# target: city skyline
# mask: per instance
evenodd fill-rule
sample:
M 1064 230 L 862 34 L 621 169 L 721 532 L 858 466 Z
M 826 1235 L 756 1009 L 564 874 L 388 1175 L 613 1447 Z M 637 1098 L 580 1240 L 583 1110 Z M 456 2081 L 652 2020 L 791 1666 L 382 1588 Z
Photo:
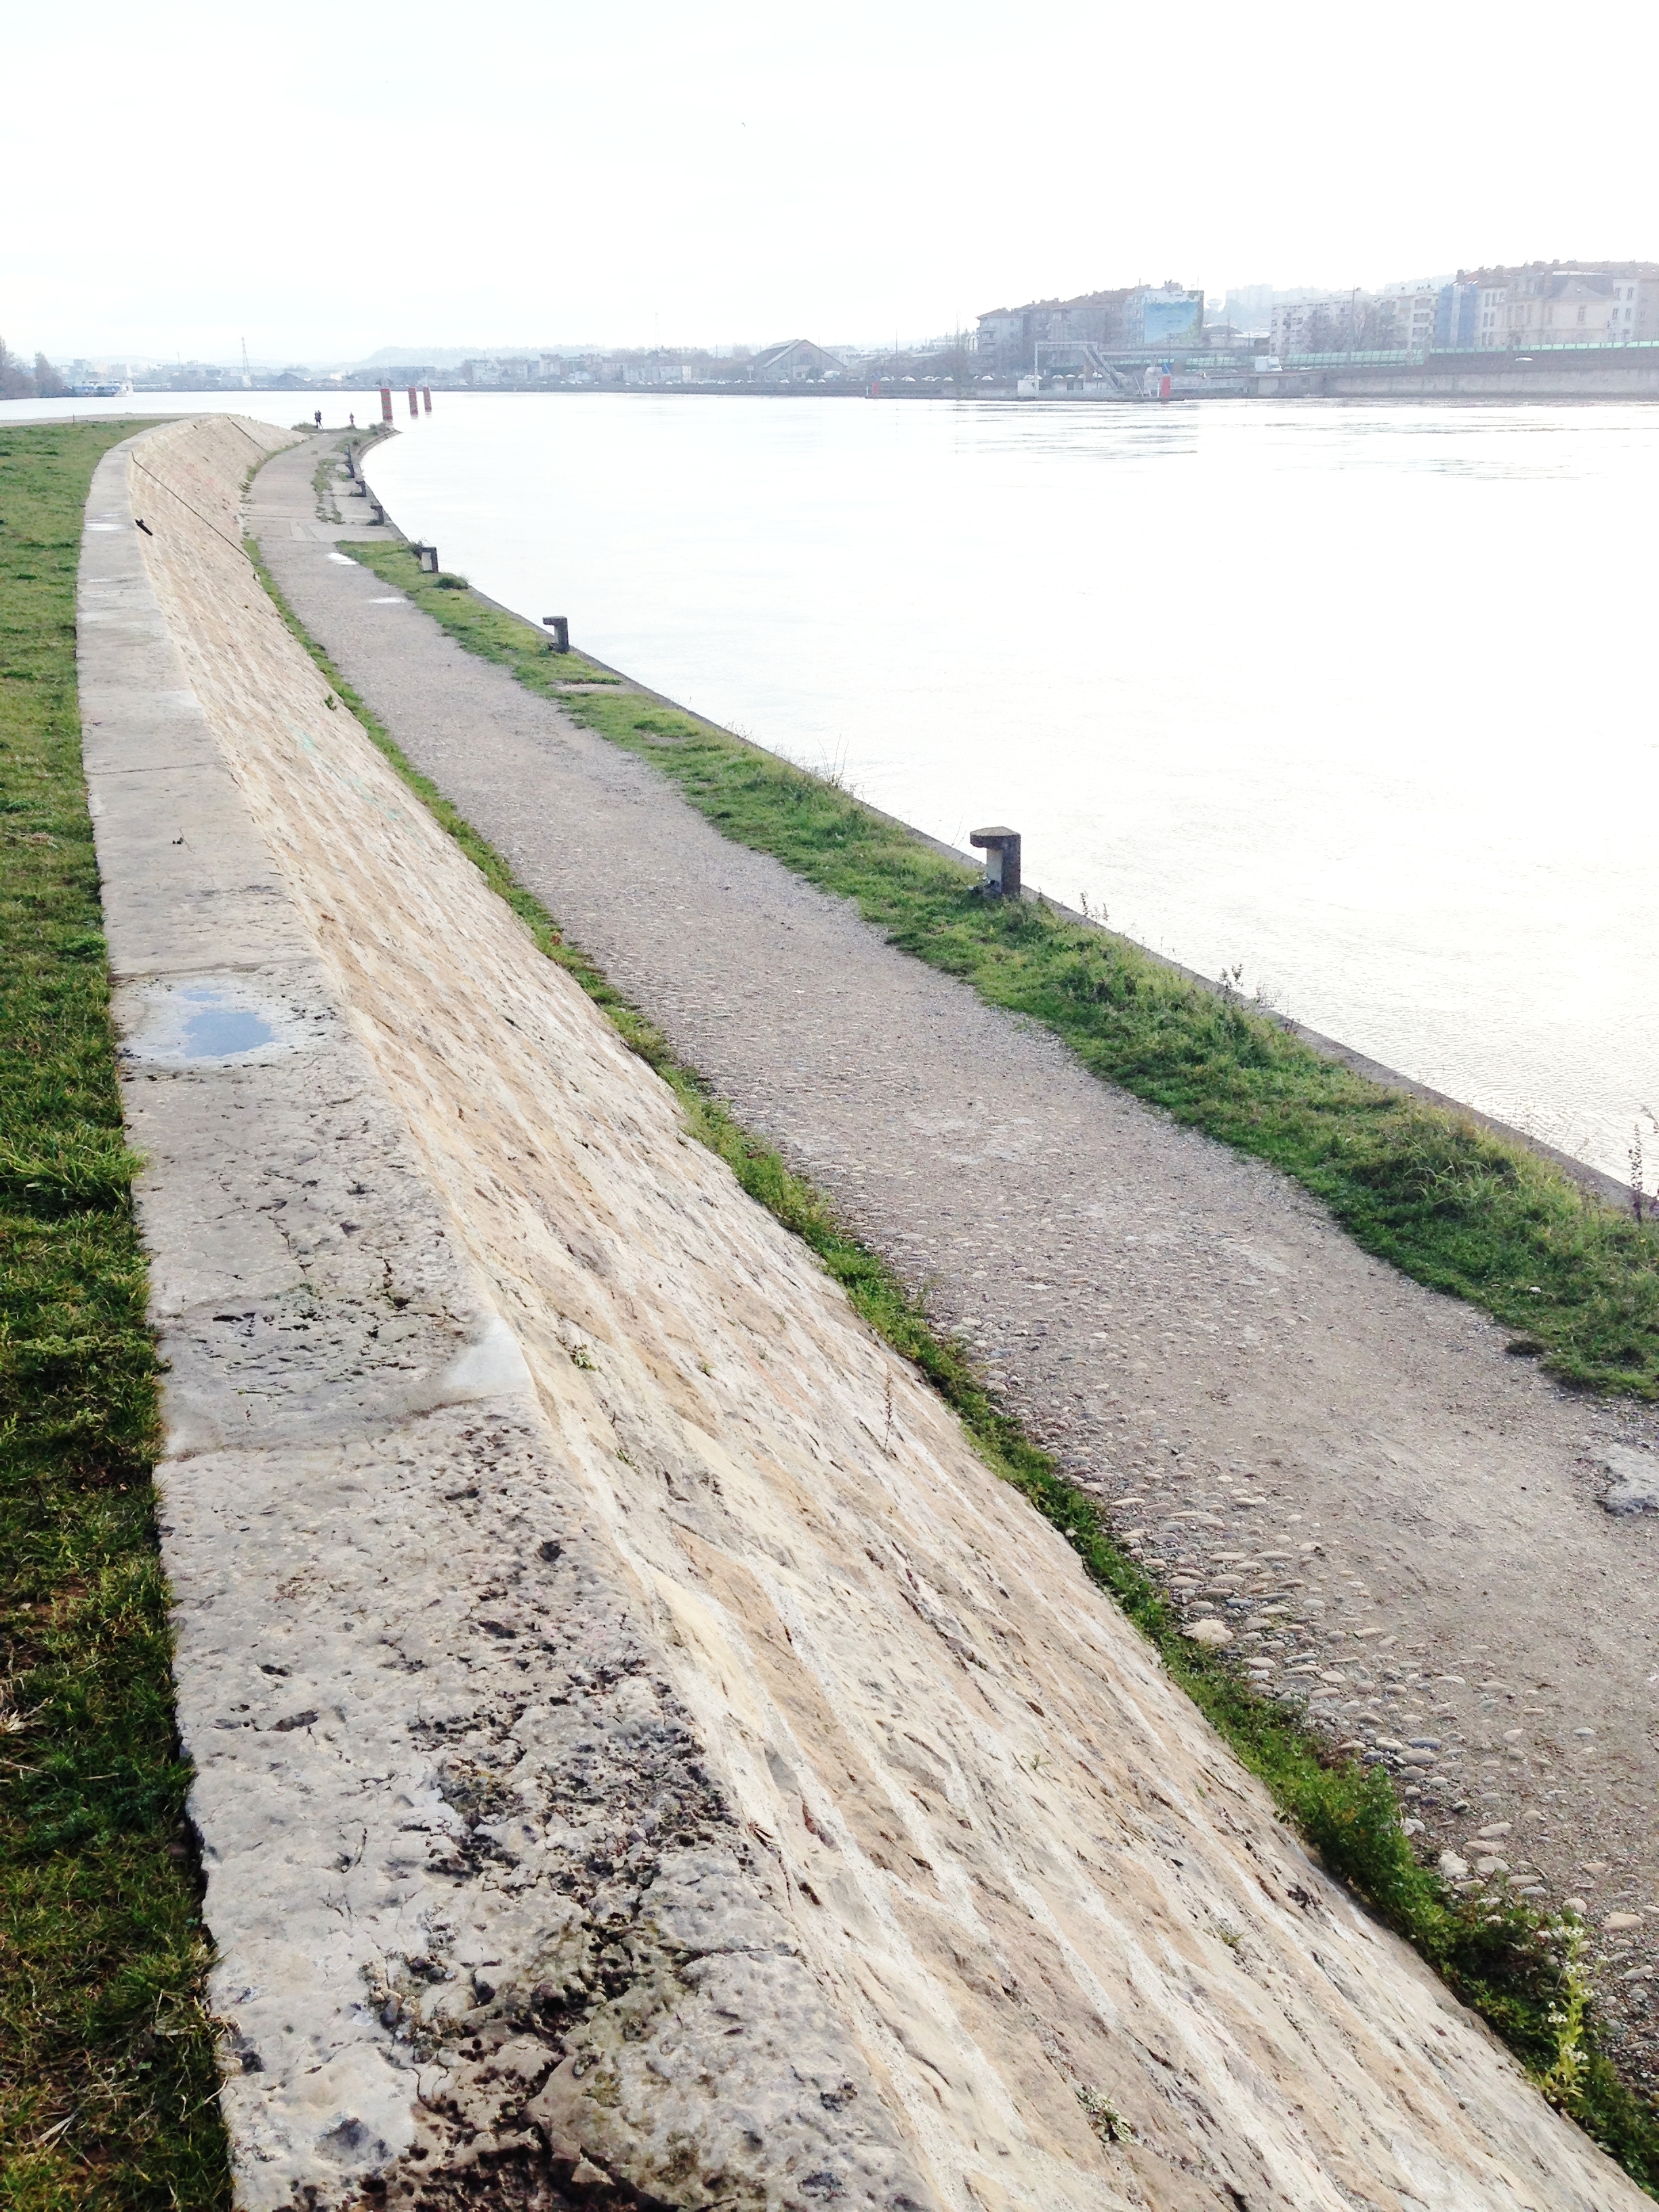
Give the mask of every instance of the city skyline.
M 1616 127 L 1616 88 L 1653 49 L 1651 20 L 1620 0 L 1551 47 L 1549 127 L 1528 140 L 1526 161 L 1494 161 L 1480 114 L 1531 112 L 1539 58 L 1467 3 L 1389 28 L 1295 5 L 1268 26 L 1209 1 L 1182 19 L 1065 4 L 1018 27 L 989 6 L 880 8 L 856 0 L 829 18 L 797 19 L 739 0 L 695 18 L 650 0 L 624 18 L 496 0 L 465 25 L 425 0 L 397 13 L 294 0 L 276 28 L 190 0 L 90 1 L 70 19 L 37 14 L 10 27 L 8 52 L 19 83 L 75 87 L 76 129 L 68 150 L 54 101 L 19 102 L 9 143 L 9 222 L 0 246 L 0 329 L 21 352 L 234 359 L 357 361 L 400 332 L 459 342 L 508 331 L 593 333 L 611 345 L 766 343 L 807 330 L 824 337 L 966 326 L 996 303 L 1181 272 L 1217 291 L 1278 270 L 1286 285 L 1375 287 L 1456 264 L 1637 251 L 1650 197 L 1643 134 Z
M 1415 279 L 1392 279 L 1377 288 L 1253 285 L 1224 287 L 1139 286 L 1103 289 L 982 312 L 971 327 L 918 337 L 832 341 L 822 350 L 866 366 L 885 357 L 917 358 L 950 348 L 978 353 L 987 368 L 1011 341 L 1011 326 L 1039 319 L 1014 342 L 1028 352 L 1032 336 L 1056 337 L 1066 309 L 1146 296 L 1163 302 L 1163 328 L 1118 332 L 1118 347 L 1183 342 L 1168 319 L 1171 301 L 1184 301 L 1197 318 L 1191 328 L 1212 343 L 1219 333 L 1270 340 L 1273 352 L 1335 350 L 1344 346 L 1486 349 L 1501 346 L 1510 328 L 1533 331 L 1525 344 L 1606 337 L 1613 343 L 1653 343 L 1659 335 L 1659 263 L 1642 260 L 1601 261 L 1584 257 L 1561 262 L 1466 268 Z M 233 357 L 220 360 L 77 353 L 56 364 L 78 386 L 118 367 L 145 376 L 196 371 L 234 377 L 249 366 L 259 375 L 399 382 L 425 375 L 471 378 L 470 371 L 510 362 L 536 380 L 548 362 L 686 359 L 728 364 L 741 373 L 773 346 L 738 340 L 707 346 L 663 342 L 648 346 L 546 339 L 472 346 L 385 343 L 358 360 Z M 1545 330 L 1556 319 L 1543 301 L 1524 306 L 1522 296 L 1558 290 L 1576 302 L 1569 321 L 1592 328 Z M 1598 289 L 1626 303 L 1607 314 L 1595 296 Z M 1056 325 L 1040 321 L 1046 310 L 1061 311 Z M 1640 283 L 1617 284 L 1614 273 Z

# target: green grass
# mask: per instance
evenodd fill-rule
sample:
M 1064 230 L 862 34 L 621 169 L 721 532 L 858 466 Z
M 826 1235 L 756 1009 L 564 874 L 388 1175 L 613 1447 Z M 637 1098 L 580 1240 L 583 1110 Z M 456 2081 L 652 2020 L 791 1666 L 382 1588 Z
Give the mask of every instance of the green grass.
M 211 2041 L 201 1993 L 207 1957 L 182 1809 L 187 1778 L 173 1736 L 167 1593 L 157 1554 L 149 1467 L 157 1437 L 155 1366 L 116 1084 L 97 876 L 81 763 L 75 659 L 75 592 L 82 509 L 93 467 L 106 448 L 143 425 L 106 423 L 0 429 L 0 2204 L 11 2212 L 67 2212 L 70 2207 L 221 2207 L 229 2197 Z
M 628 689 L 565 696 L 566 712 L 653 763 L 724 833 L 853 902 L 898 946 L 971 983 L 989 1002 L 1040 1021 L 1063 1038 L 1086 1067 L 1214 1137 L 1273 1164 L 1316 1194 L 1359 1244 L 1428 1286 L 1470 1300 L 1515 1331 L 1514 1350 L 1536 1356 L 1563 1382 L 1600 1391 L 1659 1399 L 1659 1235 L 1591 1197 L 1560 1170 L 1464 1117 L 1368 1082 L 1300 1042 L 1266 1013 L 1183 980 L 1124 939 L 1066 919 L 1041 902 L 984 901 L 974 876 L 838 788 L 692 716 Z M 510 668 L 529 688 L 551 695 L 581 664 L 551 658 L 526 623 L 421 572 L 401 545 L 352 544 L 351 554 L 416 599 L 465 645 Z
M 319 520 L 337 525 L 342 520 L 337 502 L 336 471 L 337 453 L 334 447 L 325 448 L 313 473 L 313 488 L 315 497 L 317 516 Z
M 506 863 L 401 752 L 383 724 L 303 629 L 254 551 L 255 565 L 284 620 L 376 744 L 527 926 L 543 951 L 573 975 L 630 1044 L 676 1091 L 690 1131 L 728 1164 L 744 1188 L 810 1247 L 860 1314 L 922 1373 L 955 1411 L 988 1466 L 1030 1501 L 1072 1546 L 1085 1571 L 1159 1653 L 1169 1674 L 1270 1791 L 1276 1805 L 1333 1874 L 1349 1883 L 1495 2029 L 1559 2107 L 1569 2112 L 1650 2192 L 1659 2197 L 1659 2118 L 1627 2085 L 1600 2045 L 1578 1966 L 1578 1924 L 1546 1919 L 1526 1908 L 1460 1897 L 1415 1857 L 1387 1773 L 1340 1758 L 1295 1715 L 1250 1687 L 1233 1662 L 1191 1641 L 1159 1586 L 1115 1541 L 1097 1507 L 990 1397 L 963 1342 L 941 1334 L 886 1262 L 842 1227 L 827 1200 L 769 1147 L 751 1139 L 696 1073 L 677 1061 L 663 1036 L 562 933 L 554 917 L 516 881 Z M 375 572 L 419 595 L 459 637 L 483 641 L 489 656 L 520 667 L 538 690 L 554 687 L 577 656 L 551 657 L 519 623 L 473 598 L 416 585 L 413 558 L 379 545 L 371 549 Z M 702 726 L 644 703 L 632 690 L 614 702 L 619 711 L 698 744 Z

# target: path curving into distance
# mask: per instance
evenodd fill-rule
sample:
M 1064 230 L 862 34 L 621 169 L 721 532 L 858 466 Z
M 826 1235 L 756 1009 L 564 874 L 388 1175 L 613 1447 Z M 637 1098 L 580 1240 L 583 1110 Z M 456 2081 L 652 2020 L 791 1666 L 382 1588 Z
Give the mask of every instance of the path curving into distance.
M 1114 1525 L 1189 1604 L 1219 1607 L 1230 1590 L 1258 1596 L 1243 1644 L 1257 1676 L 1391 1764 L 1433 1842 L 1543 1900 L 1582 1899 L 1599 1930 L 1598 1984 L 1627 2069 L 1659 2087 L 1659 2048 L 1646 2005 L 1659 1918 L 1659 1861 L 1651 1810 L 1659 1784 L 1659 1516 L 1605 1509 L 1619 1469 L 1645 1471 L 1659 1429 L 1651 1413 L 1571 1395 L 1503 1350 L 1510 1333 L 1362 1255 L 1298 1187 L 1087 1075 L 1054 1039 L 981 1004 L 967 988 L 892 950 L 848 907 L 719 835 L 657 775 L 457 646 L 368 571 L 334 554 L 340 531 L 316 521 L 311 445 L 270 463 L 253 483 L 250 523 L 289 601 L 405 750 L 750 1127 L 774 1142 L 975 1346 L 1031 1430 L 1113 1506 Z
M 234 528 L 248 447 L 283 437 L 228 422 L 169 425 L 105 458 L 89 498 L 79 615 L 85 744 L 164 1388 L 159 1525 L 173 1595 L 179 1726 L 191 1761 L 239 2205 L 252 2212 L 751 2206 L 755 2212 L 1078 2212 L 1387 2206 L 1390 2212 L 1620 2212 L 1644 2202 L 1409 1953 L 1322 1875 L 1060 1540 L 985 1468 L 939 1399 L 861 1324 L 811 1258 L 682 1128 L 675 1099 L 515 920 L 363 736 L 259 592 Z

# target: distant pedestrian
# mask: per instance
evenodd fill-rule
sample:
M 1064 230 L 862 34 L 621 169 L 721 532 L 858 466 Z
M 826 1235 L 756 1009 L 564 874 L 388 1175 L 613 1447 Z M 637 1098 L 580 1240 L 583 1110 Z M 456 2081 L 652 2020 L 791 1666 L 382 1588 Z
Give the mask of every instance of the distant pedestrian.
M 355 429 L 355 412 L 349 414 L 349 427 Z
M 321 410 L 316 410 L 314 414 L 314 422 L 316 428 L 320 429 L 323 419 Z

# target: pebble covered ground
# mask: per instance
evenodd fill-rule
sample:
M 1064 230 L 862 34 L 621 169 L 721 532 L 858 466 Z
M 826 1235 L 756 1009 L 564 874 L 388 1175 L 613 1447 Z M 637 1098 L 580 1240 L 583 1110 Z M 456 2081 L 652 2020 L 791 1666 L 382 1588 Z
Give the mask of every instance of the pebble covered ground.
M 1176 1598 L 1194 1637 L 1233 1650 L 1251 1683 L 1289 1705 L 1362 1763 L 1383 1765 L 1393 1775 L 1407 1826 L 1460 1893 L 1518 1897 L 1541 1911 L 1568 1907 L 1586 1919 L 1602 2016 L 1628 2073 L 1659 2090 L 1659 2027 L 1650 2006 L 1659 1910 L 1647 1779 L 1601 1726 L 1605 1684 L 1588 1694 L 1561 1680 L 1559 1658 L 1577 1623 L 1552 1603 L 1547 1571 L 1533 1594 L 1542 1615 L 1504 1624 L 1505 1633 L 1462 1636 L 1414 1604 L 1430 1579 L 1406 1547 L 1366 1526 L 1376 1518 L 1349 1494 L 1332 1495 L 1265 1430 L 1255 1451 L 1225 1458 L 1206 1448 L 1206 1423 L 1179 1404 L 1170 1361 L 1255 1356 L 1265 1343 L 1289 1347 L 1313 1320 L 1292 1285 L 1266 1273 L 1240 1274 L 1229 1288 L 1224 1330 L 1200 1316 L 1198 1282 L 1172 1298 L 1170 1243 L 1128 1239 L 1114 1298 L 1079 1354 L 1041 1314 L 1013 1310 L 990 1268 L 969 1270 L 969 1295 L 928 1277 L 928 1293 L 978 1354 L 995 1392 L 1105 1508 L 1117 1539 Z M 1648 1424 L 1534 1382 L 1567 1420 L 1585 1419 L 1577 1465 L 1620 1479 L 1646 1457 Z M 1504 1360 L 1506 1333 L 1438 1300 L 1441 1316 L 1456 1316 L 1490 1361 Z M 1482 1528 L 1449 1528 L 1450 1553 L 1460 1534 L 1479 1567 Z M 897 1234 L 890 1221 L 868 1221 L 876 1241 Z M 1620 1535 L 1644 1542 L 1626 1519 Z
M 717 834 L 655 774 L 456 646 L 368 572 L 336 558 L 311 520 L 310 454 L 296 448 L 258 479 L 251 521 L 289 601 L 411 757 L 754 1131 L 775 1143 L 969 1341 L 1006 1403 L 1103 1502 L 1118 1536 L 1179 1598 L 1194 1633 L 1230 1645 L 1252 1678 L 1361 1757 L 1390 1768 L 1425 1849 L 1460 1887 L 1516 1890 L 1540 1906 L 1581 1903 L 1607 2027 L 1629 2075 L 1659 2087 L 1659 2038 L 1648 2008 L 1659 1931 L 1659 1860 L 1651 1813 L 1659 1781 L 1659 1513 L 1608 1510 L 1659 1471 L 1659 1423 L 1646 1409 L 1577 1397 L 1506 1351 L 1510 1333 L 1362 1255 L 1300 1188 L 1085 1075 L 1055 1040 L 890 947 L 849 908 Z

